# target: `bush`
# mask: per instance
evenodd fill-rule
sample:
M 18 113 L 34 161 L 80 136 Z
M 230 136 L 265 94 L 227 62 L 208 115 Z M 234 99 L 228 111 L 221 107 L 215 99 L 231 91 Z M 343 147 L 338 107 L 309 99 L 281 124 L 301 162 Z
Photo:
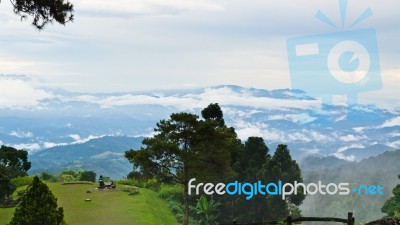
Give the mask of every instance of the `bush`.
M 124 192 L 128 192 L 130 196 L 131 195 L 134 195 L 139 194 L 139 189 L 136 187 L 132 186 L 122 185 L 121 190 Z
M 144 184 L 141 182 L 135 179 L 125 179 L 121 180 L 119 180 L 118 179 L 117 184 L 123 185 L 132 186 L 143 188 Z
M 73 176 L 69 174 L 61 174 L 61 177 L 64 183 L 74 182 L 78 180 Z
M 11 184 L 15 186 L 17 188 L 24 186 L 30 185 L 33 181 L 33 177 L 25 176 L 21 176 L 23 177 L 18 177 L 14 178 L 11 180 Z
M 61 181 L 60 180 L 60 178 L 56 176 L 46 172 L 42 172 L 40 176 L 41 179 L 45 181 L 53 182 L 53 183 Z
M 164 199 L 167 200 L 167 199 L 171 199 L 177 202 L 182 202 L 183 196 L 183 188 L 182 186 L 178 184 L 172 185 L 165 184 L 161 184 L 159 191 L 159 196 Z
M 66 185 L 81 184 L 85 184 L 92 185 L 93 183 L 94 182 L 86 181 L 72 181 L 68 182 L 63 182 L 62 185 Z
M 92 171 L 83 171 L 80 176 L 79 180 L 82 181 L 87 181 L 96 182 L 96 173 Z
M 160 187 L 160 183 L 157 181 L 158 180 L 154 178 L 152 179 L 147 180 L 144 184 L 144 188 L 145 188 L 158 192 Z

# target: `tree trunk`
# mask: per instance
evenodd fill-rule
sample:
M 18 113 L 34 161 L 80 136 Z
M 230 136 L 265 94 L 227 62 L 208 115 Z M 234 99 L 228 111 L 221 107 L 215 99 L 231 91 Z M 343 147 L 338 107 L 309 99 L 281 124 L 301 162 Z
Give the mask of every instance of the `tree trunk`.
M 184 185 L 184 212 L 183 225 L 188 225 L 189 223 L 189 200 L 188 189 L 188 185 L 186 182 Z

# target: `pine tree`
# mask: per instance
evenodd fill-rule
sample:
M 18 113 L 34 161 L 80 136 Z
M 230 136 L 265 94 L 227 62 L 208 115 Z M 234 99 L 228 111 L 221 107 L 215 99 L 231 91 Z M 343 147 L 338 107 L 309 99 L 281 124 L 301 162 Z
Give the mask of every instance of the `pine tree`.
M 58 225 L 63 224 L 63 208 L 57 206 L 57 200 L 50 190 L 46 184 L 39 180 L 40 179 L 35 175 L 33 182 L 29 187 L 26 193 L 22 198 L 20 203 L 15 210 L 14 215 L 9 225 Z

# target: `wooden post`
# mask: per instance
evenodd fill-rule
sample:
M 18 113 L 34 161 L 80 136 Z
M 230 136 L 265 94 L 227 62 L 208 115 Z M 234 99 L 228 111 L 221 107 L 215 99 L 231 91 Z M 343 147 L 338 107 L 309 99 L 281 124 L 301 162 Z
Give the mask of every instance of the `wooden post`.
M 292 225 L 292 218 L 293 217 L 289 216 L 287 218 L 287 225 Z
M 353 214 L 352 212 L 348 212 L 347 225 L 354 225 L 354 221 Z

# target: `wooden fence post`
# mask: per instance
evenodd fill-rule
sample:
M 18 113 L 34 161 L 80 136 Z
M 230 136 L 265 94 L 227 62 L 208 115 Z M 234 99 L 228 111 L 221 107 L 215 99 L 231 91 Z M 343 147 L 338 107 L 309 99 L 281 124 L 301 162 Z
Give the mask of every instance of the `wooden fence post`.
M 289 216 L 287 218 L 287 225 L 292 225 L 292 218 L 293 217 Z
M 347 225 L 354 225 L 353 214 L 352 212 L 348 212 Z

